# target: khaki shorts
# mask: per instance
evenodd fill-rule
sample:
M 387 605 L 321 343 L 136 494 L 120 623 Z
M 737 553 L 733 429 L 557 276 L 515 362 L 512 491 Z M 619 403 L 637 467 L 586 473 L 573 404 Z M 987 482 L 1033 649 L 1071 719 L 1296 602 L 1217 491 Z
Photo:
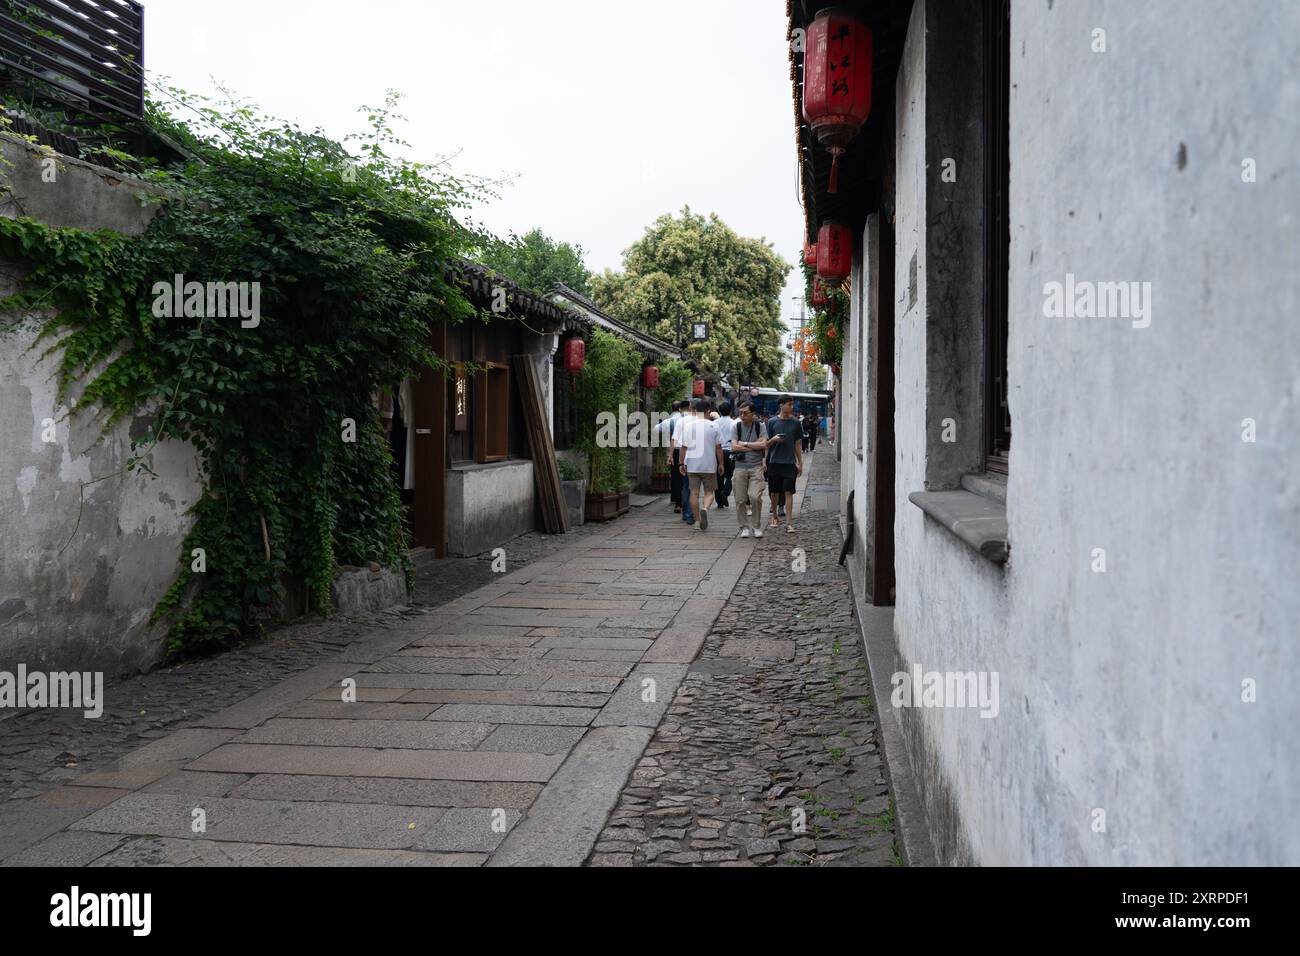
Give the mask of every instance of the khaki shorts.
M 716 492 L 718 477 L 715 471 L 705 473 L 688 473 L 690 494 L 699 494 L 703 489 L 703 492 L 712 493 Z

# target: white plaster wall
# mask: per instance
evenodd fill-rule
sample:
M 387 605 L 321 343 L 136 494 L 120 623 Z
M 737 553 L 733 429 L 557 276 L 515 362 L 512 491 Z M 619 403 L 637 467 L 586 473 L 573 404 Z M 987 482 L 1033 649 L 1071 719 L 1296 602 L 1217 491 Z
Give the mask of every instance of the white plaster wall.
M 155 448 L 150 463 L 160 478 L 121 474 L 131 453 L 129 423 L 114 427 L 101 439 L 100 426 L 88 413 L 67 417 L 68 409 L 57 401 L 54 359 L 36 360 L 48 343 L 32 348 L 35 332 L 25 330 L 5 336 L 0 356 L 0 520 L 5 542 L 0 552 L 0 670 L 21 663 L 51 669 L 80 668 L 125 674 L 155 664 L 166 646 L 162 631 L 148 624 L 149 615 L 178 572 L 181 543 L 191 524 L 187 512 L 200 494 L 198 466 L 192 447 L 172 441 Z M 44 441 L 46 419 L 54 419 L 54 442 Z
M 915 7 L 898 87 L 897 299 L 897 635 L 901 657 L 934 670 L 998 670 L 1001 714 L 987 721 L 972 711 L 917 710 L 925 742 L 920 775 L 942 781 L 957 808 L 960 852 L 986 864 L 1300 864 L 1300 697 L 1300 590 L 1295 584 L 1300 556 L 1300 336 L 1297 331 L 1300 194 L 1295 117 L 1300 114 L 1300 6 L 1279 2 L 1040 2 L 1012 5 L 1010 373 L 1014 438 L 1008 500 L 1012 558 L 1005 570 L 982 560 L 906 500 L 924 486 L 926 373 L 923 3 Z M 1125 319 L 1045 319 L 1043 285 L 1067 274 L 1098 281 L 1150 281 L 1154 298 L 1152 327 L 1137 330 Z M 909 262 L 917 254 L 920 301 L 908 309 Z M 1244 157 L 1258 160 L 1258 183 L 1240 181 Z M 1091 572 L 1091 550 L 1106 548 L 1108 572 Z M 1108 53 L 1090 52 L 1093 29 L 1106 29 Z M 1241 702 L 1241 682 L 1258 681 L 1258 703 Z M 1242 443 L 1242 419 L 1258 422 L 1258 442 Z M 1106 811 L 1106 832 L 1093 832 L 1094 808 Z
M 164 442 L 154 449 L 150 464 L 159 477 L 120 474 L 131 454 L 130 433 L 143 430 L 143 422 L 124 422 L 101 435 L 100 424 L 87 413 L 71 417 L 58 402 L 54 357 L 40 358 L 51 342 L 32 348 L 35 332 L 29 327 L 10 328 L 12 315 L 0 323 L 0 584 L 0 669 L 11 669 L 19 662 L 49 670 L 102 670 L 114 676 L 154 665 L 165 649 L 165 635 L 147 619 L 178 572 L 182 541 L 191 524 L 187 512 L 201 493 L 197 459 L 190 445 Z M 127 234 L 142 232 L 157 208 L 142 199 L 157 188 L 68 157 L 58 157 L 54 177 L 42 176 L 45 156 L 19 138 L 0 134 L 6 196 L 0 215 L 26 215 L 54 226 L 113 229 Z M 0 262 L 0 297 L 13 293 L 25 269 L 19 263 Z M 56 419 L 54 442 L 44 442 L 42 422 Z
M 850 308 L 845 347 L 841 362 L 839 421 L 836 438 L 840 446 L 841 510 L 847 516 L 849 491 L 856 489 L 865 478 L 865 470 L 857 452 L 861 448 L 858 397 L 862 390 L 860 348 L 864 316 L 862 289 L 864 285 L 861 258 L 855 258 L 851 280 Z M 862 568 L 867 553 L 864 496 L 860 491 L 854 498 L 855 543 L 850 561 L 854 570 Z

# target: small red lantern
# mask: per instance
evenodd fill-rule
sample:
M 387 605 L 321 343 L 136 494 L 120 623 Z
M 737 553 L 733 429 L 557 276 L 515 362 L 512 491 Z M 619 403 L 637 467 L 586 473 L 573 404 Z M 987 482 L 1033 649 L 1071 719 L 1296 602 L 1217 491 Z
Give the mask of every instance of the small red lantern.
M 827 289 L 820 276 L 814 276 L 812 284 L 812 305 L 816 308 L 823 308 L 829 305 L 829 297 Z
M 821 226 L 817 246 L 817 274 L 832 283 L 838 282 L 850 276 L 852 268 L 852 253 L 853 243 L 852 234 L 848 227 L 832 222 L 827 222 Z
M 657 389 L 659 385 L 659 371 L 656 366 L 650 365 L 643 368 L 643 377 L 642 382 L 643 388 L 650 390 Z
M 865 24 L 835 8 L 828 8 L 818 13 L 807 29 L 803 84 L 803 115 L 820 142 L 831 152 L 833 159 L 828 185 L 828 194 L 837 193 L 838 162 L 846 147 L 857 135 L 870 115 L 872 94 L 872 33 Z
M 693 384 L 693 396 L 697 398 L 701 398 L 705 396 L 706 384 L 704 380 L 700 380 L 696 379 Z
M 803 248 L 803 260 L 805 265 L 811 266 L 815 266 L 817 262 L 817 244 L 805 241 Z
M 585 364 L 585 341 L 579 337 L 572 337 L 564 341 L 564 368 L 566 372 L 573 374 L 581 373 Z

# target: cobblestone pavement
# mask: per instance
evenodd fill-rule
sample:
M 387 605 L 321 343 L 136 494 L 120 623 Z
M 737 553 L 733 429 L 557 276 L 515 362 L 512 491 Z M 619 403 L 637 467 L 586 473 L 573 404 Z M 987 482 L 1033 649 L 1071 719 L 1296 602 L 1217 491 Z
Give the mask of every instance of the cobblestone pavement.
M 491 553 L 473 558 L 436 560 L 427 552 L 415 556 L 417 575 L 412 606 L 374 615 L 306 620 L 272 631 L 262 640 L 237 647 L 222 654 L 171 665 L 107 686 L 105 712 L 96 721 L 85 721 L 77 710 L 0 711 L 0 810 L 6 801 L 28 799 L 83 774 L 103 769 L 122 755 L 330 658 L 363 635 L 391 629 L 493 581 Z M 505 544 L 508 570 L 523 567 L 602 529 L 600 525 L 585 525 L 562 537 L 534 532 Z
M 588 861 L 589 865 L 898 865 L 894 841 L 893 813 L 877 738 L 876 713 L 861 643 L 852 614 L 847 573 L 840 567 L 833 448 L 826 446 L 813 462 L 796 536 L 768 533 L 759 544 L 626 787 Z M 807 570 L 795 572 L 796 548 L 803 549 Z M 716 518 L 716 528 L 731 527 L 734 515 Z

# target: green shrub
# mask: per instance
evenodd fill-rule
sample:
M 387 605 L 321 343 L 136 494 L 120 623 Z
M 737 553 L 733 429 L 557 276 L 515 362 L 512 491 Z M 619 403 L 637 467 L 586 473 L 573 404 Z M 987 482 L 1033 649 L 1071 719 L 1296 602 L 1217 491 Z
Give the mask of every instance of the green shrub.
M 29 265 L 23 289 L 0 306 L 43 323 L 41 340 L 59 355 L 59 386 L 75 408 L 100 408 L 106 426 L 147 411 L 151 421 L 121 473 L 149 470 L 153 446 L 166 438 L 191 442 L 200 456 L 204 486 L 182 554 L 178 577 L 154 614 L 169 625 L 173 651 L 209 646 L 254 631 L 288 580 L 306 581 L 315 608 L 328 612 L 330 584 L 337 565 L 377 562 L 410 570 L 402 507 L 374 398 L 422 366 L 439 364 L 427 349 L 429 322 L 463 320 L 474 310 L 446 275 L 447 265 L 474 241 L 454 217 L 477 191 L 439 169 L 389 158 L 394 98 L 369 112 L 372 126 L 355 159 L 338 143 L 235 104 L 210 104 L 176 92 L 204 118 L 191 127 L 153 110 L 149 121 L 189 151 L 192 161 L 151 175 L 170 195 L 142 236 L 50 228 L 32 220 L 0 218 L 0 255 Z M 259 283 L 261 324 L 245 328 L 237 318 L 158 315 L 154 286 L 179 274 L 187 281 Z M 207 570 L 194 572 L 190 555 L 202 548 Z

